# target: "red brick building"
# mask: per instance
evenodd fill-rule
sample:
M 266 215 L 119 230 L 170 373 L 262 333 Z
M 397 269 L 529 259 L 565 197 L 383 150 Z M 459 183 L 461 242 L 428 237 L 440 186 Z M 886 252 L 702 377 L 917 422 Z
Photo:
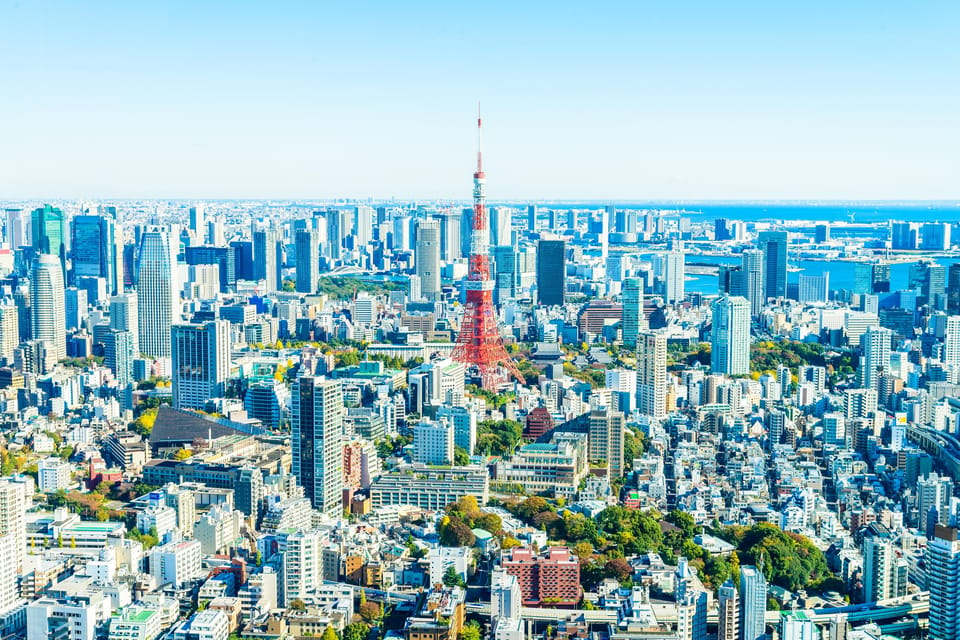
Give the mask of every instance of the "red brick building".
M 548 409 L 544 407 L 535 407 L 527 416 L 523 435 L 527 438 L 535 440 L 544 435 L 554 428 L 554 421 Z
M 581 598 L 580 567 L 578 560 L 566 547 L 551 547 L 542 555 L 537 555 L 530 549 L 517 548 L 504 552 L 501 564 L 508 574 L 517 577 L 522 595 L 522 605 L 527 606 L 575 606 Z

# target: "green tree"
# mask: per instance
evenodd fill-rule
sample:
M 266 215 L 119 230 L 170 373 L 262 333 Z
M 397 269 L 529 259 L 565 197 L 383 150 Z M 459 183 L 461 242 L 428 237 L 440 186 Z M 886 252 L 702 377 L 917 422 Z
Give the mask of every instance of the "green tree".
M 461 447 L 457 446 L 454 452 L 454 464 L 457 466 L 467 466 L 470 462 L 470 458 L 469 454 L 466 449 Z
M 342 633 L 342 640 L 366 640 L 369 633 L 369 626 L 360 622 L 354 622 L 354 623 L 347 624 Z
M 442 580 L 444 585 L 450 587 L 455 586 L 462 587 L 466 587 L 466 583 L 461 574 L 457 572 L 455 567 L 451 565 L 447 569 L 444 574 Z
M 298 598 L 292 600 L 289 605 L 289 609 L 296 611 L 304 611 L 306 608 L 305 602 Z
M 327 626 L 324 630 L 322 637 L 322 640 L 339 640 L 338 636 L 333 626 Z
M 442 546 L 453 547 L 472 547 L 475 543 L 476 539 L 470 528 L 464 521 L 457 517 L 448 515 L 442 519 L 439 529 L 440 542 Z
M 460 636 L 461 640 L 480 640 L 481 636 L 481 632 L 479 624 L 475 621 L 471 620 L 464 625 Z

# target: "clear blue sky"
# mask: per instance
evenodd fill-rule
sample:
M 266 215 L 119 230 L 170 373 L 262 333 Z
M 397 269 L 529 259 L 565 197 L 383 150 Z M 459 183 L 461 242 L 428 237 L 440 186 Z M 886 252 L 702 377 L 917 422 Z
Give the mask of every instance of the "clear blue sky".
M 474 2 L 289 2 L 0 0 L 0 198 L 215 197 L 327 197 L 340 196 L 469 198 L 475 142 L 474 115 L 477 99 L 483 101 L 488 192 L 492 199 L 742 199 L 765 198 L 960 199 L 960 2 L 847 1 L 837 2 Z

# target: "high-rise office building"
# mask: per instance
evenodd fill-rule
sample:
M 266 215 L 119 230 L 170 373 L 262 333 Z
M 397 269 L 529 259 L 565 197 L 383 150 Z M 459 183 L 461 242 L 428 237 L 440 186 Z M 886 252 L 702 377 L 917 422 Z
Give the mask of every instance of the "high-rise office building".
M 29 236 L 31 230 L 31 226 L 27 220 L 23 210 L 18 208 L 9 208 L 5 210 L 6 217 L 5 238 L 4 238 L 7 248 L 14 250 L 21 247 L 30 245 Z
M 786 231 L 765 231 L 758 235 L 758 246 L 764 253 L 764 271 L 766 294 L 766 298 L 781 298 L 786 297 L 788 248 L 788 236 Z
M 344 409 L 341 383 L 303 375 L 294 382 L 291 395 L 292 407 L 292 470 L 314 507 L 332 516 L 338 516 L 342 513 L 343 461 L 342 434 Z
M 814 233 L 814 243 L 821 244 L 830 242 L 831 238 L 831 227 L 829 223 L 825 224 L 819 224 L 815 226 Z
M 667 342 L 666 335 L 661 332 L 643 332 L 638 336 L 637 345 L 637 400 L 639 412 L 644 415 L 659 419 L 666 416 L 667 370 Z
M 316 231 L 307 229 L 298 229 L 295 233 L 296 275 L 296 291 L 303 293 L 316 293 L 319 282 L 319 265 L 320 251 L 319 236 Z
M 665 301 L 669 304 L 675 304 L 683 301 L 685 297 L 685 259 L 683 251 L 669 251 L 663 255 L 663 292 Z
M 133 361 L 136 356 L 133 339 L 133 332 L 125 330 L 109 329 L 103 337 L 104 353 L 104 363 L 113 373 L 115 378 L 122 387 L 132 382 L 133 368 Z
M 560 305 L 564 304 L 565 296 L 566 256 L 566 242 L 561 239 L 539 239 L 537 253 L 537 298 L 540 305 L 547 306 Z
M 508 246 L 512 246 L 512 209 L 505 207 L 489 207 L 490 233 L 490 247 Z
M 937 525 L 934 529 L 934 538 L 928 542 L 925 559 L 926 567 L 927 585 L 929 592 L 929 639 L 934 640 L 960 640 L 960 536 L 958 530 Z
M 67 239 L 66 222 L 66 217 L 62 210 L 46 205 L 33 210 L 31 220 L 31 239 L 36 252 L 40 254 L 48 254 L 57 257 L 60 262 L 62 271 L 66 271 L 66 243 Z
M 712 342 L 711 365 L 713 373 L 722 373 L 730 375 L 744 375 L 749 373 L 750 363 L 750 302 L 744 298 L 737 296 L 724 296 L 715 302 L 712 319 Z
M 177 325 L 172 326 L 172 365 L 171 369 L 173 404 L 174 408 L 200 409 L 204 407 L 209 399 L 223 396 L 230 369 L 230 323 L 224 319 L 201 324 Z
M 637 343 L 638 335 L 648 327 L 644 312 L 643 280 L 637 277 L 631 277 L 623 280 L 623 309 L 622 332 L 623 342 L 626 347 L 633 348 Z
M 864 563 L 863 572 L 863 602 L 873 602 L 905 596 L 907 591 L 907 560 L 901 553 L 890 531 L 879 523 L 872 523 L 862 530 Z
M 393 219 L 392 224 L 392 235 L 391 248 L 395 251 L 410 251 L 413 247 L 413 220 L 408 216 L 401 216 Z M 461 220 L 461 239 L 463 236 L 462 230 L 464 226 Z
M 265 292 L 273 292 L 279 290 L 282 282 L 283 250 L 281 241 L 277 232 L 271 229 L 253 231 L 253 275 L 255 280 L 265 280 Z
M 907 222 L 897 222 L 892 224 L 891 233 L 891 247 L 895 250 L 913 250 L 917 248 L 917 241 L 918 237 L 917 228 L 915 224 Z
M 806 275 L 802 274 L 799 276 L 798 297 L 800 302 L 807 303 L 824 303 L 829 301 L 829 271 L 819 275 Z
M 960 263 L 953 263 L 948 267 L 947 286 L 947 312 L 952 315 L 960 315 Z
M 197 245 L 206 244 L 208 227 L 204 207 L 202 204 L 200 204 L 189 208 L 189 228 L 193 235 Z
M 0 479 L 0 569 L 0 613 L 5 614 L 11 611 L 19 596 L 17 585 L 19 577 L 26 575 L 25 558 L 27 553 L 26 512 L 29 505 L 24 484 L 8 478 Z
M 21 342 L 20 332 L 19 311 L 13 301 L 8 299 L 0 303 L 0 358 L 9 364 L 13 359 L 14 355 L 14 351 Z
M 174 274 L 175 260 L 169 233 L 165 228 L 153 226 L 146 229 L 141 236 L 136 288 L 137 296 L 137 315 L 139 326 L 139 344 L 141 353 L 158 358 L 169 358 L 171 349 L 171 327 L 175 318 L 179 319 L 180 309 L 179 288 Z
M 440 257 L 442 261 L 449 262 L 453 262 L 463 257 L 462 251 L 461 230 L 462 215 L 459 211 L 449 210 L 438 212 L 433 218 L 438 221 L 440 232 Z
M 921 249 L 935 251 L 945 251 L 950 249 L 951 245 L 951 225 L 948 223 L 936 223 L 928 222 L 921 225 L 920 238 Z
M 625 419 L 624 414 L 609 407 L 599 407 L 592 410 L 588 417 L 588 456 L 591 461 L 605 461 L 609 479 L 614 479 L 622 475 L 624 470 Z
M 185 247 L 185 255 L 186 263 L 191 266 L 202 265 L 216 265 L 218 270 L 219 290 L 226 293 L 235 290 L 237 277 L 236 272 L 236 254 L 234 246 L 218 246 L 205 245 Z
M 140 354 L 139 335 L 138 304 L 137 293 L 133 291 L 116 294 L 110 300 L 110 329 L 129 332 L 133 351 L 136 357 Z
M 79 289 L 75 287 L 68 287 L 64 292 L 65 316 L 65 324 L 66 330 L 72 332 L 81 328 L 86 320 L 88 311 L 87 292 L 85 289 Z
M 323 221 L 326 225 L 326 235 L 325 242 L 322 242 L 324 255 L 330 258 L 333 263 L 341 260 L 343 256 L 344 238 L 348 231 L 349 227 L 345 218 L 344 212 L 338 209 L 327 209 L 323 215 Z
M 354 248 L 358 249 L 365 246 L 371 242 L 373 238 L 373 229 L 374 211 L 372 207 L 362 205 L 354 207 L 353 214 L 353 222 Z
M 105 278 L 109 295 L 114 295 L 123 289 L 121 264 L 123 245 L 122 231 L 111 217 L 100 215 L 81 215 L 73 218 L 71 222 L 71 260 L 74 279 L 70 282 L 76 282 L 76 277 L 87 276 Z
M 947 364 L 956 366 L 960 366 L 960 315 L 952 315 L 947 317 L 944 335 L 944 340 L 943 361 Z
M 46 341 L 58 361 L 66 357 L 65 291 L 63 274 L 60 261 L 56 256 L 49 254 L 40 254 L 33 264 L 30 277 L 31 317 L 31 334 L 33 339 Z
M 861 384 L 862 388 L 878 389 L 880 376 L 885 372 L 889 372 L 890 367 L 891 347 L 893 332 L 889 329 L 881 327 L 871 326 L 861 335 L 861 344 L 863 348 L 863 362 L 860 368 L 861 376 Z
M 420 278 L 421 295 L 428 300 L 435 301 L 439 299 L 441 291 L 440 280 L 440 222 L 435 219 L 422 219 L 417 222 L 415 248 L 416 275 Z
M 765 264 L 765 255 L 763 251 L 755 249 L 748 249 L 742 253 L 742 272 L 744 280 L 744 295 L 750 302 L 752 316 L 759 316 L 765 307 L 766 301 Z
M 755 566 L 746 565 L 740 567 L 740 630 L 742 640 L 762 640 L 765 636 L 765 618 L 767 603 L 767 583 L 762 572 Z
M 532 204 L 527 207 L 527 228 L 529 232 L 534 233 L 538 231 L 538 218 L 539 214 L 538 205 Z
M 413 462 L 431 465 L 452 465 L 454 460 L 456 434 L 454 425 L 446 420 L 436 420 L 422 419 L 413 427 L 414 445 Z
M 511 246 L 497 246 L 492 248 L 492 254 L 495 268 L 494 285 L 494 301 L 499 304 L 506 300 L 516 296 L 519 283 L 518 263 L 519 259 L 517 251 Z
M 732 580 L 728 579 L 718 590 L 718 598 L 719 608 L 717 640 L 740 640 L 739 629 L 740 605 L 738 592 Z

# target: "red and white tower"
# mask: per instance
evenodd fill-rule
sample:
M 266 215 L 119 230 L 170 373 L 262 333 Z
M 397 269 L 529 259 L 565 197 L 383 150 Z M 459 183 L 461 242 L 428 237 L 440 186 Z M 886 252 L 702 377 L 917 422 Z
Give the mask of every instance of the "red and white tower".
M 523 377 L 506 351 L 499 330 L 493 299 L 494 282 L 491 277 L 489 251 L 489 223 L 485 206 L 485 176 L 482 166 L 481 134 L 482 122 L 478 111 L 478 147 L 473 196 L 474 201 L 468 277 L 465 283 L 466 293 L 466 303 L 457 343 L 452 355 L 453 359 L 476 369 L 484 389 L 497 390 L 506 383 L 510 374 L 523 383 Z

